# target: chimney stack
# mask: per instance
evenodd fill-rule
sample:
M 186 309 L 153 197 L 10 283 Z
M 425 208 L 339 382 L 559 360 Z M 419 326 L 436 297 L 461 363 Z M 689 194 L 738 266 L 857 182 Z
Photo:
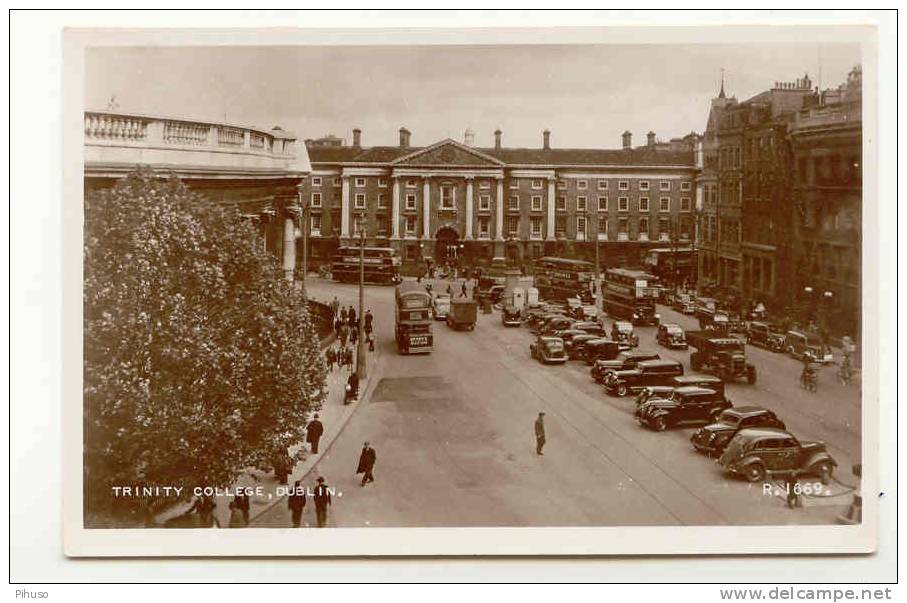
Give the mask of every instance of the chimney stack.
M 495 141 L 495 148 L 496 150 L 500 150 L 502 145 L 502 132 L 499 128 L 497 129 L 496 129 L 494 133 Z
M 402 148 L 408 148 L 410 145 L 410 136 L 411 134 L 409 130 L 402 126 L 399 131 L 400 139 L 399 146 Z
M 547 128 L 543 132 L 543 149 L 545 150 L 549 150 L 550 148 L 550 132 Z
M 656 135 L 654 131 L 649 131 L 647 134 L 647 145 L 650 149 L 655 147 L 656 141 Z
M 467 128 L 464 133 L 464 144 L 471 147 L 474 146 L 475 140 L 475 133 L 471 128 Z
M 625 131 L 622 135 L 622 148 L 625 150 L 630 150 L 632 147 L 632 135 L 630 131 Z
M 361 129 L 355 127 L 352 132 L 353 132 L 353 148 L 361 148 Z

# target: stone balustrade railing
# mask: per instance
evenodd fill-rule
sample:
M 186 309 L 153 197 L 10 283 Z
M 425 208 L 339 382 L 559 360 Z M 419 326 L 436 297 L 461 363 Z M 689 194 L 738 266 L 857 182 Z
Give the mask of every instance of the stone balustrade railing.
M 220 149 L 281 156 L 294 156 L 294 138 L 280 130 L 266 131 L 245 127 L 196 121 L 102 111 L 92 111 L 84 113 L 84 136 L 86 145 L 121 146 L 143 146 L 210 149 Z

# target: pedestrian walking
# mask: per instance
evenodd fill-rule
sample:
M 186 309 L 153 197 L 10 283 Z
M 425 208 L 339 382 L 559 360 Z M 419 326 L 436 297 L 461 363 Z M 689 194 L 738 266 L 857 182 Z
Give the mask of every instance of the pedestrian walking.
M 355 325 L 356 324 L 356 320 L 357 314 L 355 309 L 351 306 L 350 306 L 348 314 L 348 322 L 351 327 Z
M 229 504 L 230 513 L 229 524 L 228 523 L 229 528 L 241 528 L 246 526 L 243 516 L 242 511 L 238 507 L 235 502 L 231 501 Z
M 317 524 L 319 528 L 325 527 L 327 519 L 327 510 L 331 504 L 331 495 L 330 490 L 325 484 L 325 479 L 320 476 L 317 479 L 317 485 L 313 494 L 316 510 Z
M 313 419 L 308 424 L 306 428 L 306 441 L 310 444 L 312 454 L 318 454 L 318 445 L 324 431 L 323 425 L 319 419 L 319 414 L 315 412 Z
M 286 485 L 290 471 L 292 461 L 285 452 L 278 452 L 275 457 L 274 462 L 274 468 L 275 476 L 280 485 Z
M 348 348 L 345 352 L 345 361 L 348 368 L 349 372 L 353 373 L 353 353 L 352 348 Z
M 464 298 L 468 297 L 468 293 L 467 288 L 466 281 L 464 280 L 461 286 L 461 290 L 460 297 L 464 297 Z
M 802 507 L 802 501 L 799 483 L 799 474 L 797 470 L 792 470 L 787 473 L 785 480 L 786 496 L 787 504 L 789 508 Z
M 217 506 L 212 496 L 208 495 L 203 495 L 196 498 L 192 506 L 184 515 L 189 515 L 193 513 L 197 513 L 201 527 L 212 527 L 216 522 L 214 515 L 214 511 Z
M 542 450 L 546 442 L 544 420 L 545 412 L 539 412 L 538 417 L 535 422 L 534 427 L 536 442 L 536 449 L 537 455 L 544 455 Z
M 325 358 L 327 366 L 329 371 L 333 371 L 335 359 L 335 352 L 333 348 L 328 348 L 325 353 Z
M 354 327 L 353 326 L 350 330 L 350 341 L 352 346 L 355 346 L 357 344 L 359 332 L 358 333 L 358 328 Z
M 302 514 L 306 503 L 306 493 L 305 488 L 301 485 L 301 481 L 297 480 L 289 494 L 288 499 L 288 507 L 291 512 L 292 527 L 296 528 L 300 527 Z
M 370 352 L 374 352 L 375 350 L 375 338 L 374 333 L 369 332 L 367 336 L 368 346 L 368 348 Z
M 369 333 L 372 331 L 373 325 L 374 317 L 369 308 L 366 312 L 364 319 L 364 327 L 366 332 Z
M 350 334 L 350 330 L 348 325 L 345 323 L 341 325 L 339 335 L 341 346 L 341 348 L 345 348 L 348 339 Z
M 448 296 L 452 296 L 452 288 L 449 282 L 446 288 L 446 292 Z
M 363 474 L 361 485 L 364 486 L 369 483 L 374 481 L 373 471 L 376 460 L 376 453 L 368 441 L 366 441 L 361 452 L 357 469 L 357 475 L 361 473 Z
M 340 305 L 338 299 L 335 294 L 331 303 L 332 317 L 337 319 Z
M 239 492 L 234 497 L 232 502 L 241 513 L 245 526 L 249 525 L 249 520 L 250 500 L 248 496 L 245 492 Z

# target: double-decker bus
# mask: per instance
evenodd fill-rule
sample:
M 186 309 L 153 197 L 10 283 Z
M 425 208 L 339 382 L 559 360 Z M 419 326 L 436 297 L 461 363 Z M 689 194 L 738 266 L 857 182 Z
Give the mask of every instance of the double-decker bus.
M 695 273 L 696 259 L 695 253 L 690 246 L 671 248 L 655 248 L 647 251 L 645 262 L 654 275 L 663 281 L 672 284 L 678 284 L 689 279 L 693 279 Z
M 584 303 L 594 303 L 594 267 L 591 263 L 583 261 L 556 257 L 542 257 L 535 262 L 534 286 L 538 289 L 540 297 L 547 301 L 563 301 L 569 298 L 578 298 Z
M 394 248 L 378 247 L 365 247 L 363 251 L 364 277 L 365 282 L 377 284 L 395 284 L 400 282 L 399 272 L 401 261 Z M 360 271 L 360 246 L 340 246 L 333 258 L 332 267 L 332 279 L 339 282 L 358 282 Z
M 432 327 L 433 323 L 431 295 L 419 284 L 411 281 L 399 283 L 396 288 L 395 299 L 396 303 L 395 316 L 395 337 L 398 350 L 401 354 L 430 353 L 433 345 Z
M 655 299 L 650 293 L 650 281 L 655 280 L 653 276 L 643 271 L 618 268 L 612 268 L 605 272 L 602 288 L 603 298 L 603 308 L 611 317 L 630 321 L 634 324 L 641 325 L 654 325 L 658 323 L 655 311 Z

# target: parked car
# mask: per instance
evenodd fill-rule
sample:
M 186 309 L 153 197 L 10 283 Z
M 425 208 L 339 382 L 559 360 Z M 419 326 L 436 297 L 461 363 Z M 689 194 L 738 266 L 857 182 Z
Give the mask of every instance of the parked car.
M 545 322 L 539 330 L 539 335 L 553 335 L 558 331 L 568 330 L 572 328 L 576 321 L 568 317 L 556 317 Z
M 828 346 L 824 346 L 818 336 L 810 335 L 797 331 L 788 331 L 785 338 L 785 349 L 789 355 L 797 359 L 802 360 L 809 358 L 810 361 L 820 364 L 829 364 L 834 363 L 834 358 L 830 349 Z
M 451 300 L 450 295 L 444 294 L 436 294 L 432 301 L 432 306 L 433 316 L 435 320 L 445 320 L 450 310 Z
M 754 321 L 749 323 L 747 328 L 746 339 L 747 344 L 760 346 L 775 352 L 783 352 L 785 345 L 785 335 L 779 330 L 773 328 L 769 323 Z
M 661 431 L 684 423 L 697 422 L 714 422 L 721 412 L 731 407 L 732 403 L 721 394 L 711 389 L 690 386 L 676 389 L 666 398 L 653 398 L 636 408 L 635 415 L 640 424 L 645 425 L 657 431 Z
M 539 336 L 535 341 L 530 344 L 530 356 L 544 364 L 549 363 L 563 363 L 567 361 L 567 356 L 563 342 L 560 338 L 548 336 Z
M 674 377 L 668 385 L 658 386 L 649 386 L 640 391 L 636 399 L 637 406 L 654 397 L 667 397 L 675 390 L 682 387 L 689 387 L 694 386 L 712 390 L 724 395 L 725 393 L 725 385 L 724 381 L 717 377 L 712 375 L 705 375 L 685 374 Z
M 501 316 L 502 324 L 505 326 L 520 326 L 522 323 L 521 313 L 519 309 L 512 304 L 506 304 L 502 307 Z
M 597 359 L 593 362 L 589 362 L 588 350 L 587 353 L 587 362 L 593 364 L 591 374 L 594 380 L 599 383 L 603 383 L 606 374 L 613 371 L 630 369 L 635 367 L 637 363 L 643 361 L 660 359 L 660 355 L 656 352 L 648 350 L 640 350 L 623 350 L 610 359 Z M 617 342 L 611 342 L 613 345 Z
M 822 442 L 801 442 L 788 431 L 774 428 L 752 428 L 741 430 L 732 438 L 719 458 L 719 465 L 731 474 L 742 476 L 751 482 L 761 482 L 773 474 L 797 471 L 802 474 L 818 476 L 824 485 L 828 483 L 836 467 L 837 463 L 827 451 L 826 445 Z
M 530 331 L 535 334 L 539 334 L 546 326 L 550 321 L 558 319 L 563 319 L 570 320 L 572 325 L 572 319 L 559 312 L 557 313 L 551 313 L 545 314 L 534 322 L 536 323 L 530 325 Z
M 768 427 L 780 429 L 786 429 L 784 422 L 779 419 L 773 411 L 757 406 L 742 406 L 727 409 L 720 414 L 716 422 L 700 428 L 691 437 L 691 442 L 696 450 L 711 455 L 720 455 L 730 441 L 740 430 L 749 428 Z
M 664 323 L 659 325 L 656 335 L 656 342 L 663 346 L 674 349 L 687 349 L 688 345 L 686 341 L 684 331 L 679 325 L 671 323 Z
M 569 359 L 572 360 L 581 359 L 585 361 L 586 345 L 590 343 L 595 342 L 601 339 L 599 336 L 583 332 L 582 334 L 573 336 L 569 342 L 565 342 Z
M 604 384 L 606 391 L 609 395 L 616 395 L 622 397 L 632 392 L 637 392 L 648 386 L 669 384 L 672 378 L 683 374 L 683 366 L 679 361 L 659 359 L 638 362 L 634 368 L 609 372 L 604 379 Z
M 589 334 L 597 335 L 599 337 L 603 338 L 607 337 L 607 332 L 598 322 L 585 321 L 574 323 L 573 328 L 581 330 Z

